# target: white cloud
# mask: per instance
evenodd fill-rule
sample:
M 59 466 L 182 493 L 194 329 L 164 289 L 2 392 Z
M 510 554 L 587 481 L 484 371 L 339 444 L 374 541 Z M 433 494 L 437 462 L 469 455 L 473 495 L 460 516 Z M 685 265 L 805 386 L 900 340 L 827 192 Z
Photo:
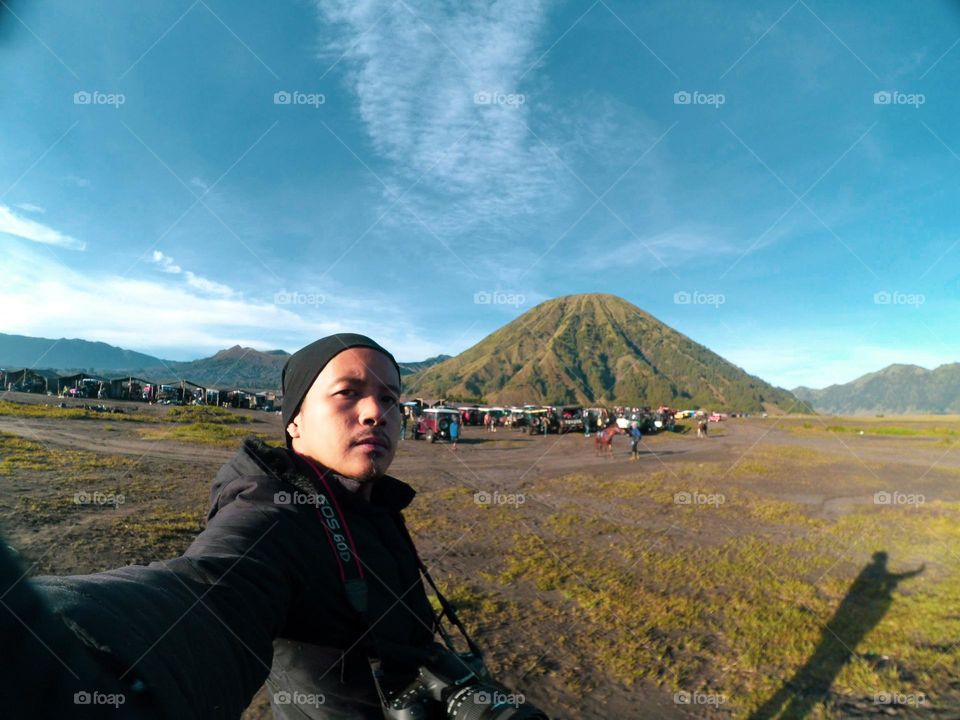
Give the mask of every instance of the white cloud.
M 15 206 L 27 212 L 36 213 L 42 214 L 46 212 L 46 209 L 40 206 L 30 203 L 20 203 Z
M 169 273 L 178 274 L 182 272 L 181 268 L 175 264 L 171 258 L 160 251 L 155 250 L 152 254 L 152 258 L 153 262 L 159 264 L 164 271 Z
M 185 271 L 184 275 L 189 285 L 194 288 L 204 292 L 225 296 L 229 296 L 234 295 L 234 291 L 227 286 L 197 275 L 190 271 Z
M 188 285 L 202 292 L 219 295 L 225 297 L 231 297 L 237 294 L 233 289 L 228 286 L 197 275 L 191 271 L 185 271 L 168 256 L 160 251 L 155 250 L 152 254 L 152 261 L 160 266 L 163 271 L 171 274 L 182 275 L 186 280 Z
M 541 53 L 535 42 L 544 20 L 541 2 L 499 2 L 492 5 L 450 4 L 416 7 L 406 2 L 356 2 L 352 0 L 318 0 L 317 6 L 330 34 L 327 56 L 331 62 L 343 56 L 336 70 L 347 69 L 347 80 L 358 101 L 360 116 L 376 150 L 394 165 L 383 180 L 393 190 L 384 196 L 387 204 L 416 184 L 403 199 L 435 231 L 460 231 L 474 223 L 531 214 L 556 201 L 563 170 L 550 150 L 527 130 L 534 98 L 520 98 L 524 77 Z M 401 203 L 393 214 L 415 223 Z M 478 93 L 491 93 L 489 104 L 475 102 Z
M 208 194 L 210 191 L 210 187 L 204 181 L 197 177 L 194 177 L 190 179 L 190 184 L 202 190 L 204 194 Z
M 196 292 L 205 279 L 194 277 L 195 283 L 165 282 L 78 270 L 56 262 L 44 253 L 32 251 L 26 243 L 11 243 L 0 256 L 0 271 L 6 279 L 0 286 L 0 307 L 5 308 L 0 331 L 42 337 L 78 337 L 112 344 L 173 359 L 193 359 L 236 344 L 263 349 L 295 350 L 320 337 L 337 332 L 358 332 L 368 334 L 393 352 L 401 360 L 420 360 L 447 350 L 436 338 L 423 338 L 402 309 L 389 296 L 370 293 L 359 295 L 331 285 L 319 305 L 282 304 L 275 302 L 274 289 L 266 288 L 263 299 L 250 299 L 235 291 L 232 296 L 210 296 L 206 291 Z
M 75 250 L 85 250 L 86 246 L 84 242 L 62 233 L 50 227 L 19 215 L 5 205 L 0 205 L 0 233 L 4 233 L 34 242 Z
M 683 226 L 663 232 L 632 239 L 628 230 L 617 224 L 624 241 L 609 244 L 603 253 L 593 249 L 583 257 L 579 266 L 597 270 L 641 264 L 654 269 L 661 267 L 660 261 L 668 267 L 674 267 L 692 259 L 722 255 L 731 255 L 738 251 L 735 245 L 724 237 L 725 231 L 693 226 Z

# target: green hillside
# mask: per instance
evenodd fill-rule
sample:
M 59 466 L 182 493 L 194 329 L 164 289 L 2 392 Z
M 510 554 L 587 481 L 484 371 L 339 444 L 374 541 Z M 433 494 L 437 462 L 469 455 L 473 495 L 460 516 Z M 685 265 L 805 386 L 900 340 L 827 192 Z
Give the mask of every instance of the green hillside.
M 676 406 L 752 412 L 777 407 L 784 411 L 807 410 L 786 390 L 775 388 L 735 366 L 621 298 L 603 293 L 560 297 L 542 303 L 457 356 L 405 379 L 405 388 L 410 395 L 457 398 L 482 397 L 487 403 L 564 403 L 656 405 L 662 402 Z
M 837 414 L 868 414 L 882 413 L 895 414 L 960 413 L 960 363 L 944 364 L 930 371 L 915 365 L 893 364 L 877 372 L 865 375 L 849 383 L 833 385 L 823 389 L 797 388 L 793 391 L 796 396 L 810 402 L 817 410 Z

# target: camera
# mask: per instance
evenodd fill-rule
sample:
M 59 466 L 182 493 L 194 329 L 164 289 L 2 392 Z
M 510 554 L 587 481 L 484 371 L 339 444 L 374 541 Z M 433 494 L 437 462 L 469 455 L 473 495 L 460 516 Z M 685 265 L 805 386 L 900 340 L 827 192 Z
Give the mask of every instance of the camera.
M 549 720 L 542 711 L 525 701 L 522 694 L 512 693 L 502 685 L 492 682 L 480 656 L 472 652 L 460 653 L 444 651 L 431 658 L 429 663 L 418 668 L 417 677 L 406 687 L 382 700 L 384 717 L 388 720 Z

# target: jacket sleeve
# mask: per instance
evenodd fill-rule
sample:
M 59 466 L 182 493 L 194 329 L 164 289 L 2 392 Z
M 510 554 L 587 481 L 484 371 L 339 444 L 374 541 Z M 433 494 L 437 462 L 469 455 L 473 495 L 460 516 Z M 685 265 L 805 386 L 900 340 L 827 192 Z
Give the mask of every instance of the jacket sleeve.
M 180 558 L 84 576 L 37 578 L 34 582 L 53 608 L 86 643 L 112 659 L 116 674 L 126 680 L 135 676 L 141 679 L 162 709 L 164 716 L 174 718 L 238 718 L 271 670 L 273 641 L 285 623 L 287 612 L 302 583 L 297 536 L 299 523 L 295 514 L 272 502 L 272 483 L 265 479 L 237 478 L 229 489 L 235 499 L 210 517 L 207 526 Z

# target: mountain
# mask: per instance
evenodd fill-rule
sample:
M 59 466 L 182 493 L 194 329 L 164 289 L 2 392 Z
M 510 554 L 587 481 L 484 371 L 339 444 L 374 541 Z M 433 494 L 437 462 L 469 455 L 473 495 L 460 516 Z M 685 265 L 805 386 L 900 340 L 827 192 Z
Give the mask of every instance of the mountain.
M 784 411 L 810 411 L 787 391 L 774 387 L 740 369 L 621 298 L 606 293 L 559 297 L 540 304 L 457 356 L 418 373 L 405 381 L 406 394 L 432 398 L 482 398 L 485 402 L 509 404 L 532 403 L 561 403 L 655 405 L 665 402 L 673 406 L 756 412 L 777 408 Z
M 231 348 L 220 351 L 211 357 L 188 362 L 177 362 L 167 363 L 178 375 L 200 384 L 208 383 L 221 387 L 264 388 L 280 388 L 282 369 L 290 355 L 283 350 L 259 351 L 237 345 Z M 398 362 L 402 376 L 407 376 L 449 358 L 449 355 L 439 355 L 420 362 Z
M 822 389 L 799 387 L 793 391 L 797 397 L 810 403 L 819 411 L 837 414 L 875 414 L 879 413 L 900 414 L 960 413 L 960 363 L 944 364 L 932 370 L 915 365 L 893 364 L 877 372 L 867 374 L 849 383 L 832 385 Z
M 84 369 L 115 370 L 150 367 L 162 365 L 164 361 L 156 357 L 106 344 L 79 339 L 52 339 L 0 333 L 0 366 L 10 369 L 28 367 L 58 368 L 65 370 L 80 370 Z
M 162 367 L 146 369 L 154 376 L 170 379 L 174 376 L 183 378 L 202 385 L 207 384 L 216 387 L 227 389 L 237 387 L 245 389 L 279 389 L 283 367 L 290 355 L 283 350 L 259 351 L 252 348 L 236 345 L 220 351 L 211 357 L 182 362 L 168 362 Z
M 76 339 L 63 339 L 57 340 L 0 333 L 0 367 L 10 369 L 30 367 L 54 369 L 62 374 L 85 372 L 100 376 L 116 377 L 126 373 L 162 382 L 183 379 L 224 389 L 239 387 L 245 389 L 280 389 L 282 369 L 290 355 L 284 350 L 261 351 L 238 345 L 220 351 L 210 357 L 187 361 L 172 361 L 102 343 Z M 401 376 L 407 376 L 447 359 L 450 355 L 440 355 L 418 362 L 399 362 Z
M 414 374 L 453 357 L 449 355 L 441 354 L 418 362 L 398 362 L 402 378 Z

